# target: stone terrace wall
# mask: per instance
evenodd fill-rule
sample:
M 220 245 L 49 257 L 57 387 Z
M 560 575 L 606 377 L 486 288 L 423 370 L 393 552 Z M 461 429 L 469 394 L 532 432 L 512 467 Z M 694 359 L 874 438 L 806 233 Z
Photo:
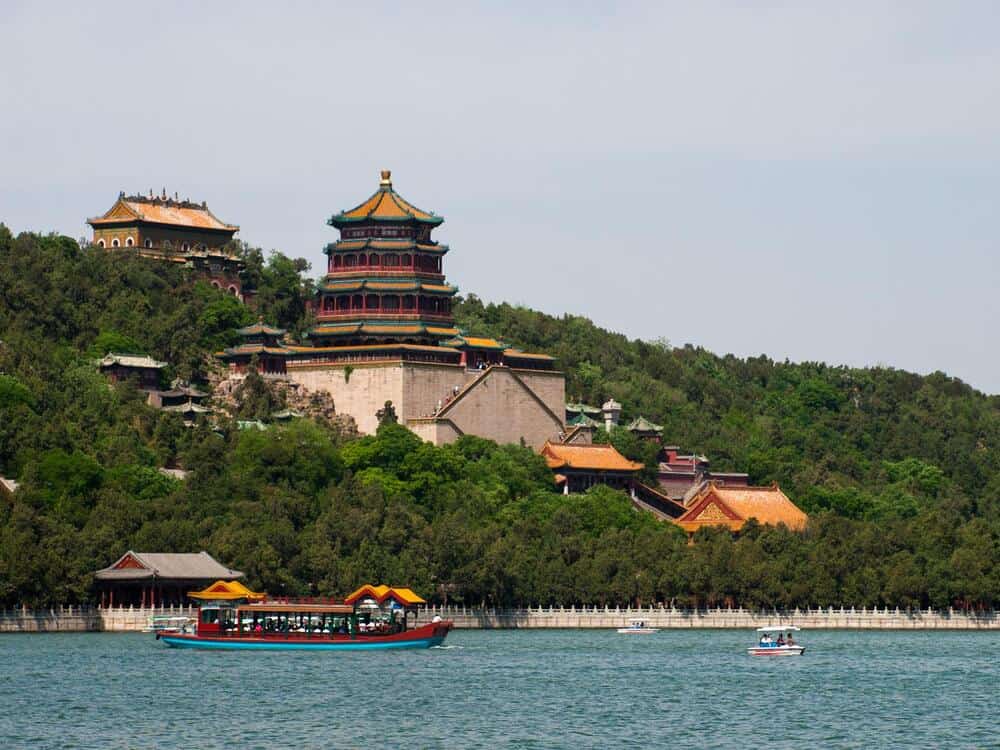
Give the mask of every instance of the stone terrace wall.
M 689 610 L 655 607 L 638 609 L 602 608 L 558 608 L 494 609 L 430 606 L 421 609 L 417 622 L 423 624 L 437 614 L 462 629 L 613 628 L 628 626 L 630 620 L 641 619 L 654 628 L 720 628 L 749 629 L 770 624 L 791 624 L 810 629 L 1000 630 L 1000 614 L 993 612 L 968 613 L 957 611 L 914 611 L 882 609 L 827 609 L 780 611 L 755 611 L 740 609 Z M 196 606 L 152 609 L 66 607 L 44 610 L 0 610 L 0 633 L 35 632 L 138 632 L 147 627 L 150 617 L 157 615 L 196 615 Z
M 687 610 L 656 607 L 637 609 L 603 608 L 533 608 L 512 610 L 453 607 L 428 607 L 421 611 L 419 621 L 424 622 L 436 615 L 455 621 L 456 628 L 615 628 L 627 626 L 632 619 L 643 619 L 649 626 L 663 628 L 726 628 L 749 629 L 771 624 L 793 624 L 803 628 L 850 629 L 1000 629 L 1000 617 L 997 612 L 968 613 L 956 611 L 919 611 L 840 608 L 782 611 L 755 611 L 740 609 Z
M 86 632 L 90 631 L 125 632 L 138 632 L 146 628 L 151 617 L 161 615 L 179 615 L 196 616 L 197 607 L 193 606 L 161 608 L 124 608 L 64 607 L 42 610 L 15 609 L 11 610 L 0 610 L 0 633 L 33 632 Z

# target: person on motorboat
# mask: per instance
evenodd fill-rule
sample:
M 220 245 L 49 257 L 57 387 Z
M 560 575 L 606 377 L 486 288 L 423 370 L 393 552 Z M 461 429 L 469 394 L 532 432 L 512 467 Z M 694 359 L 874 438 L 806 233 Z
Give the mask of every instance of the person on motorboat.
M 782 633 L 778 633 L 776 645 L 780 647 L 784 646 L 786 642 Z
M 793 646 L 795 645 L 795 641 L 794 641 L 792 632 L 789 632 L 785 641 L 786 646 Z

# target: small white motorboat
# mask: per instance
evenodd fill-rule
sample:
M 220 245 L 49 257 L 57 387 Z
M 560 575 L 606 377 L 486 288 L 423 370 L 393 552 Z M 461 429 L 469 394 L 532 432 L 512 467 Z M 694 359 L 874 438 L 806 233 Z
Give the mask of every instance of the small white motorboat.
M 618 628 L 617 632 L 621 634 L 644 635 L 656 633 L 660 629 L 647 626 L 644 620 L 631 620 L 629 627 Z
M 758 645 L 747 649 L 748 653 L 753 656 L 801 656 L 805 650 L 794 638 L 793 633 L 800 631 L 799 627 L 787 625 L 777 625 L 757 628 L 758 638 Z

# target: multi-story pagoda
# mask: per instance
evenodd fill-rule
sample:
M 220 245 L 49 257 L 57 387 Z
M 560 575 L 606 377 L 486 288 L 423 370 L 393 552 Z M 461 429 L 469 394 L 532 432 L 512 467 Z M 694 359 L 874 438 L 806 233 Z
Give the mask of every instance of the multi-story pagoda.
M 318 325 L 310 331 L 310 338 L 319 346 L 340 346 L 401 343 L 431 346 L 457 335 L 451 308 L 457 289 L 445 282 L 441 260 L 449 248 L 432 240 L 430 232 L 445 220 L 415 207 L 393 190 L 390 171 L 384 169 L 377 192 L 356 207 L 332 216 L 327 223 L 340 231 L 340 239 L 324 248 L 328 258 L 327 276 L 321 286 L 317 314 Z
M 207 276 L 212 285 L 243 299 L 244 294 L 240 277 L 243 262 L 226 248 L 240 227 L 220 221 L 208 208 L 207 204 L 167 197 L 165 189 L 161 195 L 139 195 L 127 196 L 122 191 L 113 206 L 101 216 L 88 219 L 87 223 L 93 227 L 93 245 L 111 250 L 122 249 L 147 257 L 186 265 Z

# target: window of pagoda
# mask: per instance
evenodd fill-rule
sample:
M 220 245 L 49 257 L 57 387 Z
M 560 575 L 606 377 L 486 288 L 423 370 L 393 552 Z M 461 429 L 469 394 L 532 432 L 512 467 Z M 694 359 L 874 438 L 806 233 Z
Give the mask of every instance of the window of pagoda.
M 324 297 L 323 302 L 323 310 L 326 312 L 332 311 L 334 307 L 334 297 Z
M 395 267 L 399 266 L 399 257 L 396 253 L 391 253 L 383 256 L 383 261 L 385 266 L 390 267 Z
M 353 295 L 351 299 L 351 309 L 357 311 L 363 309 L 364 305 L 364 300 L 362 295 Z
M 378 267 L 380 264 L 380 259 L 379 255 L 373 253 L 373 254 L 369 255 L 368 260 L 368 265 L 371 267 Z
M 117 249 L 120 245 L 119 239 L 115 237 L 112 241 L 112 247 Z
M 126 246 L 127 247 L 131 247 L 134 245 L 134 241 L 132 237 L 127 237 L 125 242 Z
M 400 308 L 400 297 L 396 295 L 387 295 L 382 298 L 383 309 L 387 312 L 397 312 Z
M 403 309 L 407 311 L 412 311 L 415 306 L 415 297 L 412 295 L 408 295 L 403 298 Z
M 349 308 L 350 298 L 345 295 L 343 296 L 337 296 L 336 303 L 338 311 L 347 311 Z
M 341 256 L 337 255 L 333 255 L 330 259 L 330 268 L 337 268 L 341 266 L 342 260 Z
M 105 242 L 105 240 L 101 239 L 102 240 L 98 240 L 97 245 L 102 249 L 106 247 Z
M 353 255 L 347 255 L 344 260 L 344 265 L 347 267 L 353 267 L 357 265 L 358 260 L 357 256 L 352 254 Z
M 379 308 L 379 299 L 377 295 L 373 294 L 370 294 L 365 296 L 365 309 L 373 311 L 377 311 Z
M 408 268 L 413 268 L 413 257 L 409 254 L 404 254 L 402 257 L 401 266 Z

